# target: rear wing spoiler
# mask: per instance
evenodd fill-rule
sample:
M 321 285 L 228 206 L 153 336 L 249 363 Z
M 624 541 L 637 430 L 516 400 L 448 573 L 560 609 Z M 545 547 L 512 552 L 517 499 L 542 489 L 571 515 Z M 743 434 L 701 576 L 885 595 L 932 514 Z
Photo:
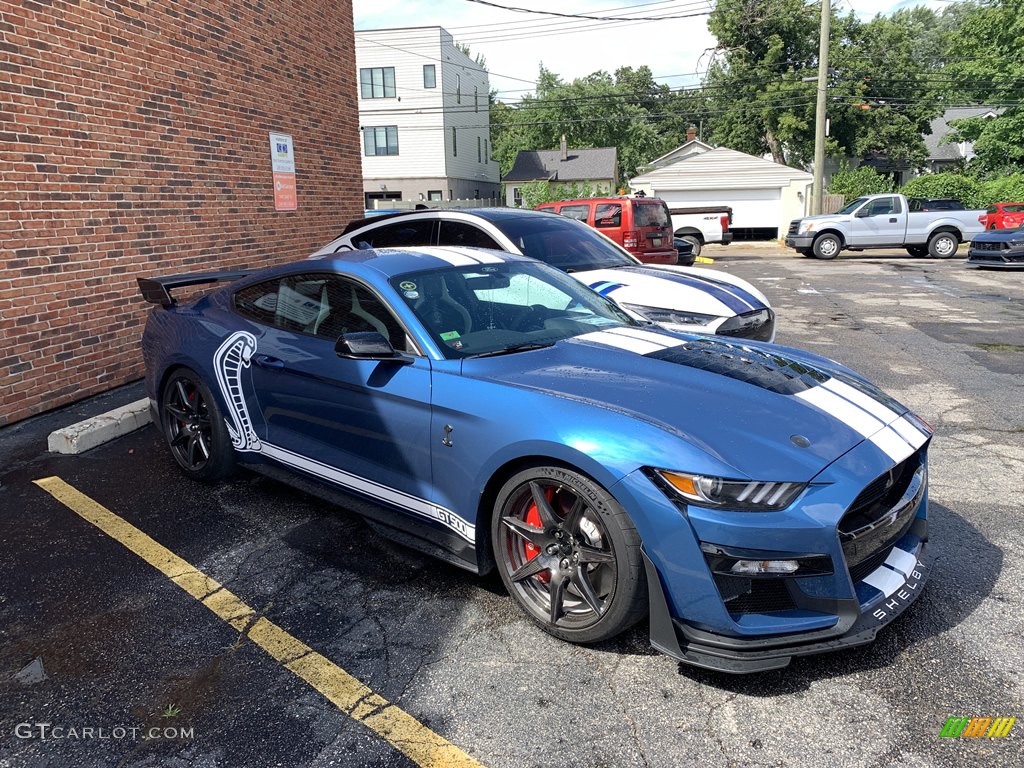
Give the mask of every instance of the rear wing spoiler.
M 251 270 L 231 271 L 182 274 L 151 278 L 137 278 L 138 285 L 144 299 L 148 302 L 166 307 L 171 307 L 176 303 L 171 294 L 171 290 L 190 286 L 221 282 L 232 282 L 252 274 Z

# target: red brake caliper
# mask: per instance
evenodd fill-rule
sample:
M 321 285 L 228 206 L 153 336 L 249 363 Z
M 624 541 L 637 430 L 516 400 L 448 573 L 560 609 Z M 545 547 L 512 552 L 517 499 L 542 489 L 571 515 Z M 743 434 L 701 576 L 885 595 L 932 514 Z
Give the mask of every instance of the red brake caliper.
M 526 523 L 537 528 L 542 528 L 543 524 L 535 501 L 531 501 L 525 519 Z M 524 547 L 527 561 L 531 560 L 540 553 L 540 548 L 530 542 L 526 542 Z M 542 571 L 534 577 L 546 584 L 550 582 L 550 573 L 547 571 Z M 550 505 L 552 503 L 555 489 L 550 487 L 545 490 L 545 497 Z

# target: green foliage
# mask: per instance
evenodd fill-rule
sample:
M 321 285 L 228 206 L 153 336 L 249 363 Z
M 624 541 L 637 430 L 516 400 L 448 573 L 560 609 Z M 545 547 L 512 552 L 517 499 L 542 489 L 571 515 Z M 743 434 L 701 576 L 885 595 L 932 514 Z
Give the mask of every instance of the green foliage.
M 982 192 L 981 201 L 983 207 L 999 202 L 1024 202 L 1024 172 L 992 180 L 982 183 Z
M 960 26 L 951 42 L 951 49 L 957 53 L 943 71 L 957 78 L 954 93 L 963 103 L 1010 105 L 1001 115 L 992 119 L 971 119 L 957 122 L 955 140 L 972 140 L 977 157 L 972 163 L 980 175 L 1009 174 L 1024 171 L 1024 107 L 1019 106 L 1024 100 L 1024 47 L 1020 42 L 1024 37 L 1024 19 L 1019 0 L 992 0 L 984 4 L 964 3 L 958 6 Z
M 974 209 L 984 207 L 982 186 L 974 179 L 963 174 L 953 173 L 938 173 L 919 176 L 908 181 L 901 189 L 901 193 L 908 197 L 929 198 L 951 198 L 959 200 L 969 209 Z
M 887 177 L 880 175 L 872 166 L 860 166 L 852 171 L 845 162 L 833 175 L 828 185 L 828 190 L 830 194 L 844 195 L 847 201 L 861 196 L 892 191 L 892 181 Z
M 544 203 L 568 199 L 590 198 L 602 194 L 609 194 L 612 190 L 600 189 L 589 183 L 584 182 L 562 183 L 552 183 L 545 181 L 537 181 L 524 184 L 520 188 L 524 208 L 533 208 Z

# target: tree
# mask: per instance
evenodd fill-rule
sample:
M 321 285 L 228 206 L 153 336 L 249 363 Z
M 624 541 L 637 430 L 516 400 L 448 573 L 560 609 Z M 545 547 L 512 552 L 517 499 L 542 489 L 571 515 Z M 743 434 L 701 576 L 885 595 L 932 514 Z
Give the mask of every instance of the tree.
M 1019 0 L 993 0 L 985 5 L 965 4 L 961 6 L 962 22 L 955 35 L 955 48 L 959 56 L 947 65 L 946 71 L 956 78 L 954 86 L 957 95 L 969 102 L 991 106 L 1008 105 L 996 118 L 956 121 L 954 140 L 973 142 L 977 154 L 976 169 L 982 176 L 997 176 L 1024 170 L 1024 107 L 1019 106 L 1024 100 L 1024 50 L 1020 42 L 1024 37 L 1024 16 L 1021 12 Z
M 872 166 L 861 166 L 853 170 L 844 162 L 832 176 L 828 185 L 829 194 L 843 195 L 847 201 L 864 195 L 888 192 L 892 191 L 892 184 L 891 180 L 877 172 Z

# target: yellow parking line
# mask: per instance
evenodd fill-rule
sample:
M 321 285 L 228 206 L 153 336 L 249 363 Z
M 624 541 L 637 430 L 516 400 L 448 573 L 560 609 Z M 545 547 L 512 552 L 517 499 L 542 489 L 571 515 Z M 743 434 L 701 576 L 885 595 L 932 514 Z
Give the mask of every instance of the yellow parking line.
M 348 716 L 368 727 L 417 764 L 426 768 L 481 767 L 480 763 L 399 708 L 378 695 L 344 670 L 264 617 L 257 617 L 255 611 L 231 592 L 137 528 L 56 476 L 33 481 L 53 497 L 164 574 L 173 582 L 262 649 L 284 667 L 318 691 Z

